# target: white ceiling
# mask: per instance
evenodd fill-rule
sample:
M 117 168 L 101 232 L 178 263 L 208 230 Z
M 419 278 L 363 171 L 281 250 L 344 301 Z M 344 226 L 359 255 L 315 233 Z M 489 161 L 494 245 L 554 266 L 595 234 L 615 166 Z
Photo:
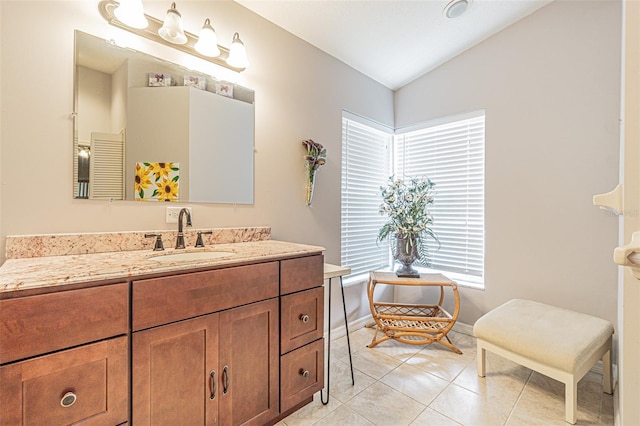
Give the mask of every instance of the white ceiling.
M 234 0 L 254 12 L 393 90 L 400 88 L 478 43 L 546 5 L 554 0 L 473 0 L 465 14 L 457 18 L 451 19 L 444 17 L 443 10 L 450 0 Z

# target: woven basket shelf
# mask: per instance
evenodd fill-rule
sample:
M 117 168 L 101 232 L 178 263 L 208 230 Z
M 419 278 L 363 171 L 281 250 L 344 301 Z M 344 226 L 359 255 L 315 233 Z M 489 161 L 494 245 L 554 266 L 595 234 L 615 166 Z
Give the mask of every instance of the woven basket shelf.
M 382 328 L 392 331 L 406 331 L 439 334 L 452 323 L 452 317 L 448 312 L 438 305 L 410 305 L 398 304 L 374 303 Z

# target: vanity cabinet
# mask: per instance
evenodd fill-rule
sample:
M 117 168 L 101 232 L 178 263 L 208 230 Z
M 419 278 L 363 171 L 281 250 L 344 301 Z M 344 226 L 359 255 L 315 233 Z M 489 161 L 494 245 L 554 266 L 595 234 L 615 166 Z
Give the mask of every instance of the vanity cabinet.
M 279 275 L 278 262 L 259 264 L 133 282 L 133 407 L 132 420 L 135 425 L 178 424 L 213 425 L 265 424 L 279 415 L 278 391 L 279 351 Z
M 129 294 L 127 283 L 118 284 L 4 300 L 0 300 L 0 408 L 0 425 L 84 424 L 91 425 L 120 424 L 128 421 L 129 348 L 128 344 Z
M 142 276 L 120 283 L 80 283 L 81 288 L 53 291 L 48 289 L 37 295 L 25 296 L 10 295 L 0 301 L 0 425 L 86 424 L 91 425 L 116 425 L 128 423 L 135 425 L 260 425 L 273 424 L 312 400 L 313 394 L 323 388 L 324 326 L 323 255 L 316 252 L 302 257 L 282 257 L 261 262 Z

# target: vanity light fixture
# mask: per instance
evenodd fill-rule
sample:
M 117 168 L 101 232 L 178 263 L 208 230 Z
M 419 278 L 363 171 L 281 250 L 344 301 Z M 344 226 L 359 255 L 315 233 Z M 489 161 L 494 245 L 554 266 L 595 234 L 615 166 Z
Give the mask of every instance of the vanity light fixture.
M 245 68 L 248 66 L 248 62 L 246 54 L 246 50 L 244 44 L 240 39 L 238 32 L 234 33 L 234 34 L 227 61 L 229 65 L 239 68 Z
M 177 11 L 175 2 L 173 2 L 168 10 L 162 27 L 158 30 L 158 34 L 165 40 L 174 44 L 184 44 L 187 42 L 187 38 L 184 32 L 181 14 Z
M 217 44 L 217 37 L 214 28 L 211 26 L 209 17 L 205 21 L 200 33 L 198 40 L 194 46 L 197 51 L 203 55 L 210 57 L 215 57 L 219 56 L 221 52 Z M 226 61 L 229 63 L 229 60 Z
M 208 18 L 206 20 L 201 32 L 200 39 L 195 35 L 183 30 L 181 17 L 173 2 L 167 13 L 167 18 L 164 22 L 143 13 L 141 14 L 148 23 L 146 27 L 139 28 L 126 23 L 119 18 L 120 13 L 116 14 L 115 11 L 129 2 L 139 2 L 142 8 L 141 0 L 123 0 L 119 3 L 115 0 L 101 0 L 98 5 L 99 13 L 109 24 L 143 37 L 174 48 L 228 69 L 238 72 L 244 71 L 248 64 L 245 47 L 236 32 L 234 36 L 230 50 L 217 44 L 217 38 Z M 180 34 L 184 35 L 185 41 L 180 43 L 181 39 Z M 160 32 L 167 26 L 167 32 Z
M 456 18 L 464 14 L 469 7 L 472 0 L 452 0 L 444 8 L 443 12 L 446 17 L 451 19 Z
M 144 14 L 142 0 L 121 0 L 119 6 L 114 9 L 114 14 L 117 19 L 124 24 L 137 29 L 143 29 L 148 26 L 148 22 Z

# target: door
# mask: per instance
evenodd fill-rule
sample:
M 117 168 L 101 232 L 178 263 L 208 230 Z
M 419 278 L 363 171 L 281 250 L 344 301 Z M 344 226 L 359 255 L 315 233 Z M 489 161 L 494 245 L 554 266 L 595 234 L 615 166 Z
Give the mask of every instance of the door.
M 621 146 L 621 183 L 612 193 L 594 197 L 594 203 L 615 210 L 621 215 L 619 223 L 620 228 L 619 237 L 621 247 L 615 249 L 614 261 L 625 268 L 619 268 L 618 291 L 618 322 L 616 332 L 618 344 L 617 351 L 618 381 L 616 389 L 618 405 L 615 410 L 615 424 L 632 425 L 640 424 L 640 405 L 637 400 L 640 393 L 640 218 L 638 212 L 640 208 L 640 119 L 640 44 L 640 3 L 626 0 L 623 4 L 623 74 L 622 89 L 623 111 Z
M 220 382 L 219 382 L 220 425 L 237 425 L 241 424 L 262 425 L 279 415 L 279 351 L 278 340 L 279 308 L 277 299 L 270 299 L 265 301 L 225 311 L 220 314 L 219 339 Z
M 124 200 L 124 165 L 125 157 L 124 138 L 123 134 L 116 134 L 92 132 L 91 137 L 91 141 L 89 173 L 89 199 L 105 199 Z
M 133 333 L 132 404 L 132 424 L 137 425 L 215 425 L 218 414 L 218 398 L 216 386 L 219 372 L 215 369 L 218 364 L 217 352 L 218 347 L 218 313 L 142 331 Z

